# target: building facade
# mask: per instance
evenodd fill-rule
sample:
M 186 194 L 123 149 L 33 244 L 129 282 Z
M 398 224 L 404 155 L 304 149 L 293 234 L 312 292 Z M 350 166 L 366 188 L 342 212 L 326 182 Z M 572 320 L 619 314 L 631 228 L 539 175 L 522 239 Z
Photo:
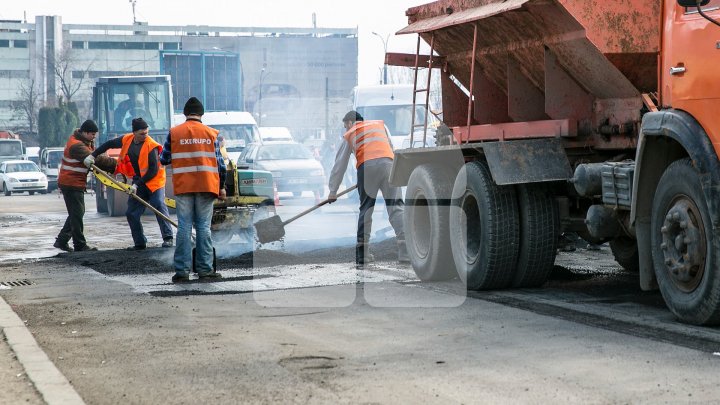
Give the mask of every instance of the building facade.
M 29 93 L 35 94 L 38 106 L 55 105 L 59 99 L 76 101 L 83 120 L 91 115 L 90 102 L 95 79 L 104 76 L 146 75 L 162 73 L 162 53 L 185 51 L 219 54 L 225 53 L 238 55 L 241 81 L 240 90 L 243 108 L 253 114 L 262 126 L 287 126 L 308 136 L 334 128 L 349 104 L 348 98 L 358 78 L 358 42 L 356 29 L 334 28 L 292 28 L 181 26 L 152 26 L 142 23 L 131 25 L 105 25 L 63 24 L 61 16 L 38 16 L 33 24 L 14 21 L 0 21 L 0 127 L 27 132 L 27 122 L 17 110 L 21 103 L 30 101 Z

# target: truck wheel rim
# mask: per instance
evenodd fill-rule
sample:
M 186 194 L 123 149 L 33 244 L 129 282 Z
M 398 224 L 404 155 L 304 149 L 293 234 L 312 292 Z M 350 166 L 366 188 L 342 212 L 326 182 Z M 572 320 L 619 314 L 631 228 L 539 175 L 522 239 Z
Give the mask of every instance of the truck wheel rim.
M 682 292 L 690 293 L 696 289 L 700 284 L 704 275 L 706 251 L 706 236 L 700 211 L 692 199 L 686 196 L 677 196 L 670 205 L 661 229 L 662 237 L 661 247 L 667 272 L 674 285 Z
M 428 202 L 425 196 L 421 194 L 419 194 L 413 197 L 414 205 L 412 223 L 413 242 L 417 254 L 422 258 L 427 257 L 430 249 L 430 234 L 431 230 L 430 221 L 430 216 Z
M 467 193 L 462 200 L 462 215 L 461 228 L 463 236 L 463 241 L 465 241 L 465 250 L 467 263 L 475 263 L 479 256 L 482 227 L 482 222 L 478 202 L 474 195 Z

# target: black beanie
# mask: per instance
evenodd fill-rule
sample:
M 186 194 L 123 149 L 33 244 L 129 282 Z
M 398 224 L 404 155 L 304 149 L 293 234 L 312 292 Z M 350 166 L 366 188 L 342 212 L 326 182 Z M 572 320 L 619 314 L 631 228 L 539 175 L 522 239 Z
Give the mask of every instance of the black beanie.
M 99 132 L 99 130 L 96 124 L 93 120 L 87 120 L 81 125 L 80 130 L 80 132 L 90 132 L 95 133 Z
M 344 116 L 343 121 L 344 122 L 350 122 L 363 121 L 364 119 L 357 111 L 353 110 L 351 110 Z
M 148 124 L 146 122 L 143 118 L 136 118 L 132 120 L 132 130 L 133 132 L 144 129 L 148 128 Z
M 197 115 L 202 116 L 204 113 L 204 107 L 202 103 L 195 97 L 189 98 L 184 107 L 183 112 L 184 116 L 193 115 Z

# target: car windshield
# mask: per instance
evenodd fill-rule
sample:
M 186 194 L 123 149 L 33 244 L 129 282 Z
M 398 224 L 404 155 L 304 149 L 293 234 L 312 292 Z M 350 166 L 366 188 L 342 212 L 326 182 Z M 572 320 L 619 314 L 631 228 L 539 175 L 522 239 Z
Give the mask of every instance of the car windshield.
M 219 135 L 223 139 L 226 150 L 230 152 L 240 152 L 249 144 L 255 142 L 259 139 L 259 132 L 256 126 L 251 124 L 226 124 L 224 125 L 208 125 L 211 127 L 219 131 Z
M 260 148 L 257 155 L 257 160 L 275 160 L 298 159 L 313 159 L 312 153 L 304 146 L 300 144 L 277 144 L 275 145 L 267 145 Z
M 0 142 L 0 156 L 18 156 L 22 155 L 22 145 L 21 141 L 12 141 L 10 142 Z
M 411 132 L 412 120 L 412 105 L 384 105 L 382 106 L 372 106 L 358 107 L 357 111 L 363 116 L 365 120 L 382 120 L 390 132 L 390 135 L 406 135 Z M 425 117 L 425 109 L 421 106 L 416 106 L 416 116 L 415 118 L 416 124 L 423 124 Z M 433 123 L 435 118 L 431 115 L 429 124 Z
M 6 173 L 32 172 L 38 172 L 39 168 L 32 162 L 29 161 L 25 163 L 19 163 L 7 164 L 6 169 Z
M 60 165 L 63 154 L 63 151 L 52 151 L 54 152 L 49 152 L 48 157 L 48 166 L 51 167 L 56 167 Z

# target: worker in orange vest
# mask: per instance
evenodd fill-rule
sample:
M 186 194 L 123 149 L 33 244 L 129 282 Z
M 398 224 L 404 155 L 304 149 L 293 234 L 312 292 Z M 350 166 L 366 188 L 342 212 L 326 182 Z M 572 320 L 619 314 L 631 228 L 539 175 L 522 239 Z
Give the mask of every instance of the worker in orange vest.
M 93 120 L 86 120 L 69 138 L 65 147 L 58 179 L 58 186 L 62 193 L 68 214 L 67 218 L 53 246 L 59 249 L 69 252 L 73 251 L 69 244 L 70 239 L 72 239 L 75 251 L 92 251 L 98 249 L 88 246 L 84 234 L 83 218 L 85 211 L 85 205 L 84 196 L 86 189 L 88 170 L 85 163 L 86 158 L 91 155 L 94 148 L 94 140 L 99 129 Z
M 328 200 L 331 203 L 337 200 L 336 194 L 352 153 L 356 159 L 358 193 L 360 197 L 360 212 L 358 221 L 356 251 L 356 266 L 362 268 L 374 259 L 368 249 L 371 232 L 372 215 L 378 192 L 382 192 L 390 222 L 395 232 L 398 246 L 398 261 L 405 263 L 409 261 L 404 238 L 403 219 L 404 204 L 400 188 L 393 187 L 388 183 L 394 157 L 392 146 L 383 121 L 365 121 L 357 111 L 349 111 L 342 120 L 346 130 L 336 156 L 336 160 L 330 175 Z
M 213 267 L 213 250 L 211 234 L 211 225 L 213 213 L 213 204 L 216 199 L 224 200 L 226 196 L 225 187 L 226 167 L 220 152 L 220 146 L 218 140 L 218 131 L 203 124 L 200 119 L 204 113 L 204 106 L 197 98 L 191 97 L 186 103 L 183 110 L 186 120 L 183 124 L 171 128 L 164 146 L 160 160 L 162 164 L 168 165 L 172 164 L 172 177 L 176 201 L 176 208 L 178 221 L 177 242 L 174 257 L 174 266 L 176 273 L 172 278 L 172 283 L 188 282 L 193 263 L 191 237 L 193 225 L 196 230 L 196 249 L 195 266 L 199 279 L 214 279 L 222 277 Z
M 149 127 L 145 120 L 140 117 L 132 120 L 132 132 L 106 142 L 95 150 L 90 156 L 97 157 L 104 153 L 109 149 L 122 149 L 118 158 L 117 171 L 132 180 L 131 193 L 135 194 L 167 217 L 169 212 L 165 202 L 165 191 L 166 177 L 165 168 L 159 163 L 159 155 L 162 150 L 162 146 L 149 136 Z M 147 246 L 147 239 L 144 234 L 141 218 L 146 208 L 142 203 L 129 196 L 126 214 L 134 244 L 126 250 L 144 250 Z M 155 215 L 163 238 L 162 247 L 173 247 L 173 235 L 170 223 L 159 215 Z

